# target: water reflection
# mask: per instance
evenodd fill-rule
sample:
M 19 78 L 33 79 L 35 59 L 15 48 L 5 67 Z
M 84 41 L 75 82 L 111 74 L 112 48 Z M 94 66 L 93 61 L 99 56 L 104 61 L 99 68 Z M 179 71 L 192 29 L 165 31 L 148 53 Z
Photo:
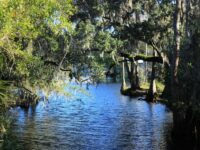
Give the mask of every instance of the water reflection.
M 15 149 L 35 149 L 42 150 L 46 149 L 51 150 L 59 149 L 80 150 L 78 149 L 99 150 L 128 150 L 132 149 L 137 150 L 151 150 L 167 149 L 166 137 L 170 134 L 169 130 L 172 123 L 172 114 L 168 111 L 164 105 L 158 104 L 150 104 L 143 101 L 139 101 L 135 99 L 131 99 L 127 97 L 121 96 L 119 92 L 120 86 L 119 84 L 102 84 L 97 87 L 90 87 L 91 97 L 78 93 L 76 100 L 67 100 L 63 97 L 59 97 L 53 94 L 49 102 L 44 105 L 44 102 L 40 102 L 36 107 L 29 108 L 29 110 L 25 110 L 18 108 L 12 110 L 15 120 L 12 128 L 18 142 Z

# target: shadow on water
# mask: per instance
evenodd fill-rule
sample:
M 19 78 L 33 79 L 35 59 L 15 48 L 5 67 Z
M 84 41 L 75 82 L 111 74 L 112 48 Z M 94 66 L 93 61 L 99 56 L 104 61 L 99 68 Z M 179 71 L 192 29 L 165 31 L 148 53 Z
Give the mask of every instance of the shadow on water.
M 35 107 L 30 107 L 27 111 L 20 108 L 15 108 L 10 111 L 14 120 L 11 129 L 12 137 L 14 134 L 16 140 L 14 149 L 37 149 L 35 150 L 46 149 L 51 150 L 58 149 L 71 149 L 76 150 L 80 149 L 99 150 L 131 150 L 129 149 L 138 150 L 164 150 L 170 148 L 168 143 L 172 125 L 172 114 L 163 104 L 153 104 L 120 95 L 120 84 L 100 84 L 98 87 L 90 86 L 89 91 L 92 96 L 87 96 L 83 94 L 77 94 L 77 98 L 73 100 L 68 99 L 54 95 L 52 95 L 48 103 L 42 101 Z M 8 138 L 8 141 L 14 141 L 13 138 Z

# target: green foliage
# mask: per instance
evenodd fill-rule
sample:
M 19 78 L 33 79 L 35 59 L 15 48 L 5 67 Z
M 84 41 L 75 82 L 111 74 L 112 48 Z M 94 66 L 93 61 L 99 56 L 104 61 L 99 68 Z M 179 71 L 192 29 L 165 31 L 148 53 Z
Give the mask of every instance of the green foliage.
M 11 104 L 15 104 L 12 102 L 17 99 L 16 93 L 19 89 L 27 87 L 30 91 L 35 93 L 37 88 L 41 88 L 43 85 L 47 85 L 53 78 L 53 74 L 56 68 L 45 64 L 42 58 L 43 55 L 35 55 L 42 51 L 45 55 L 46 48 L 42 47 L 43 50 L 37 49 L 35 43 L 38 37 L 45 37 L 46 40 L 48 40 L 51 46 L 51 53 L 54 53 L 59 49 L 56 40 L 55 36 L 51 36 L 53 32 L 54 35 L 59 34 L 63 31 L 68 31 L 69 33 L 72 29 L 72 25 L 70 19 L 75 11 L 75 7 L 72 0 L 13 0 L 1 0 L 0 11 L 0 136 L 8 128 L 7 124 L 7 118 L 4 113 L 6 108 Z M 29 94 L 33 96 L 33 93 L 29 93 Z
M 86 49 L 90 49 L 91 47 L 92 42 L 95 34 L 95 28 L 93 24 L 88 20 L 85 22 L 80 22 L 78 25 L 78 27 L 74 34 L 75 34 L 74 38 L 76 43 L 75 47 L 76 46 L 74 50 Z
M 7 96 L 8 88 L 10 83 L 6 81 L 0 80 L 0 113 L 3 111 L 1 110 L 5 108 L 5 106 L 7 106 L 8 94 Z
M 121 43 L 123 42 L 117 39 L 118 38 L 113 38 L 111 34 L 112 33 L 110 33 L 107 31 L 100 31 L 100 33 L 99 31 L 95 37 L 94 42 L 94 47 L 98 48 L 101 51 L 107 52 L 108 50 L 108 52 L 111 51 L 115 51 L 121 48 L 123 43 Z
M 161 82 L 157 80 L 156 81 L 156 87 L 159 93 L 162 93 L 164 89 L 165 85 Z
M 0 31 L 0 51 L 1 55 L 0 59 L 1 63 L 1 68 L 7 68 L 3 71 L 1 71 L 1 76 L 6 76 L 9 71 L 11 77 L 13 76 L 22 79 L 29 79 L 36 74 L 32 75 L 32 70 L 36 70 L 43 66 L 40 59 L 32 54 L 38 49 L 32 49 L 33 45 L 32 41 L 36 39 L 39 35 L 43 35 L 47 30 L 47 28 L 56 34 L 64 29 L 71 30 L 71 22 L 68 20 L 75 10 L 75 8 L 72 3 L 72 0 L 57 1 L 57 0 L 44 1 L 40 0 L 33 0 L 29 1 L 23 0 L 2 0 L 0 8 L 0 18 L 1 22 Z M 52 50 L 54 51 L 59 48 L 56 44 L 55 40 L 50 39 L 50 37 L 47 37 L 48 40 L 52 42 Z

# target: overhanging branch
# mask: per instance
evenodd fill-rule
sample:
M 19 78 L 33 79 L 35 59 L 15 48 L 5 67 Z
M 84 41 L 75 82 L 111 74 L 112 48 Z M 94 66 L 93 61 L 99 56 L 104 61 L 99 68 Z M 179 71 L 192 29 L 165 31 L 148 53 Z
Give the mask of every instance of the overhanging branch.
M 57 62 L 47 60 L 45 61 L 44 62 L 45 65 L 50 65 L 58 67 L 60 65 L 56 63 Z M 59 69 L 62 71 L 69 71 L 70 73 L 71 69 L 69 68 L 64 68 L 60 67 Z
M 163 63 L 163 58 L 159 56 L 150 56 L 140 55 L 142 54 L 134 56 L 133 55 L 121 52 L 120 55 L 121 57 L 125 57 L 128 61 L 134 61 L 141 60 L 151 62 Z
M 140 60 L 147 61 L 148 62 L 152 62 L 163 63 L 163 61 L 162 57 L 154 56 L 148 56 L 140 55 L 136 55 L 134 58 L 135 61 Z

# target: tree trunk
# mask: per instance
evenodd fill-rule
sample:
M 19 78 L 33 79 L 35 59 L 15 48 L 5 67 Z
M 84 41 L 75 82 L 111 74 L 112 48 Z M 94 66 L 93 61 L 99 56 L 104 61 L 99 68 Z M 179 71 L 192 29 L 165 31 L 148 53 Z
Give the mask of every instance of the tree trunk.
M 123 92 L 126 88 L 125 74 L 125 67 L 124 63 L 126 62 L 123 61 L 122 64 L 122 79 L 121 92 Z M 123 58 L 123 60 L 124 60 L 126 59 Z
M 165 63 L 164 66 L 164 72 L 165 76 L 164 79 L 165 83 L 164 84 L 165 86 L 161 96 L 163 98 L 170 99 L 171 88 L 170 77 L 170 69 L 168 65 L 168 64 Z
M 128 63 L 129 62 L 125 62 L 127 72 L 129 81 L 130 82 L 130 86 L 131 90 L 135 91 L 138 87 L 139 89 L 139 80 L 137 70 L 137 66 L 134 62 L 133 60 L 130 65 L 130 67 Z
M 135 89 L 139 89 L 140 88 L 139 83 L 138 70 L 137 66 L 138 68 L 138 64 L 136 60 L 133 62 L 134 67 L 133 65 L 134 68 L 133 73 L 134 79 Z M 136 23 L 140 23 L 141 21 L 140 17 L 141 11 L 140 10 L 136 10 L 135 14 L 136 16 Z M 139 41 L 136 41 L 137 53 L 136 51 L 137 55 L 139 53 L 138 50 L 139 45 Z
M 190 0 L 185 0 L 185 34 L 186 38 L 189 38 L 190 34 L 189 29 L 189 18 L 190 4 Z
M 157 92 L 156 88 L 155 75 L 155 62 L 152 62 L 152 66 L 151 79 L 150 85 L 147 95 L 146 99 L 148 100 L 146 101 L 153 102 L 154 102 L 156 92 Z M 155 56 L 155 51 L 153 52 L 154 54 Z
M 136 71 L 135 68 L 136 70 L 134 62 L 131 62 L 131 71 L 130 78 L 131 88 L 132 90 L 136 90 L 137 86 L 136 88 L 136 81 L 135 83 L 136 79 L 136 78 L 135 74 L 136 76 L 135 71 Z
M 137 67 L 139 66 L 136 64 L 135 65 L 135 70 L 134 74 L 135 78 L 135 83 L 136 89 L 139 89 L 140 87 L 139 82 L 138 71 Z
M 148 65 L 146 61 L 145 64 L 145 77 L 144 82 L 147 82 L 148 80 Z M 145 48 L 145 55 L 147 58 L 148 50 L 148 45 L 146 43 Z
M 181 25 L 181 5 L 183 0 L 176 0 L 176 8 L 174 18 L 174 39 L 175 43 L 174 44 L 174 48 L 172 53 L 172 57 L 171 74 L 171 93 L 172 99 L 173 101 L 178 100 L 178 80 L 177 76 L 179 63 L 180 47 L 181 35 L 180 29 Z
M 114 83 L 118 82 L 117 81 L 117 73 L 116 66 L 114 66 L 113 69 L 113 74 L 112 78 Z

